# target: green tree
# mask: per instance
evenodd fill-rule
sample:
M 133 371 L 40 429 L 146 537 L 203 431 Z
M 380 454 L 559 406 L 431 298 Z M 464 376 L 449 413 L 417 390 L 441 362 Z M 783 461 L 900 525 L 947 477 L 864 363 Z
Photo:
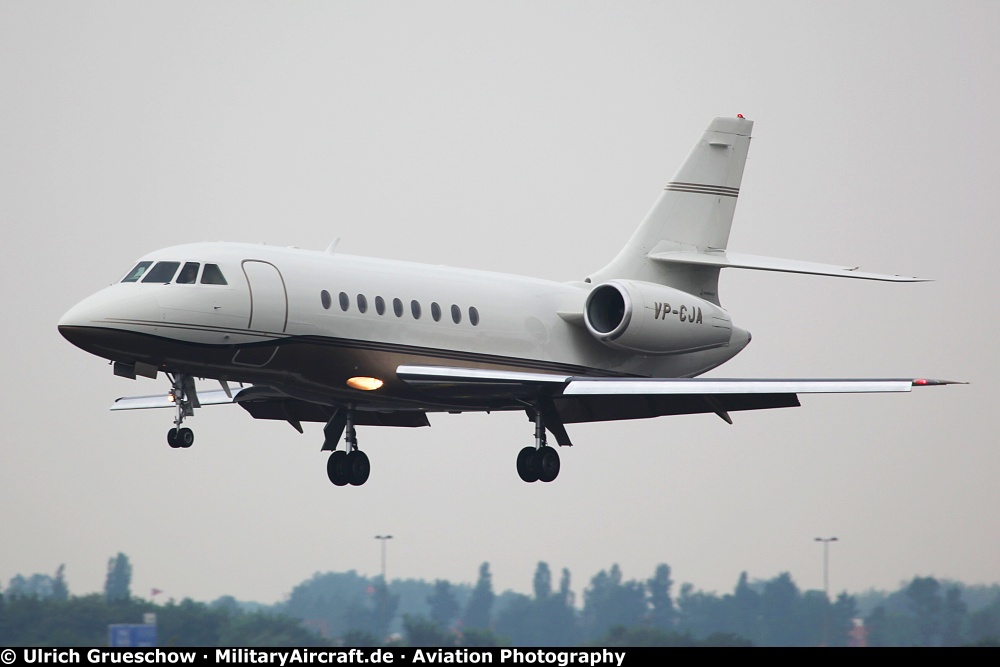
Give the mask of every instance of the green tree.
M 455 645 L 455 638 L 454 634 L 443 629 L 441 625 L 421 615 L 416 616 L 407 614 L 403 618 L 404 633 L 407 646 L 416 647 L 450 647 Z
M 889 647 L 916 646 L 920 640 L 920 636 L 915 619 L 913 615 L 888 610 L 884 605 L 879 605 L 865 618 L 868 645 L 875 647 Z
M 157 608 L 158 638 L 162 644 L 169 646 L 211 647 L 221 645 L 221 637 L 230 614 L 221 610 L 213 611 L 208 605 L 186 598 L 179 603 L 170 602 Z
M 561 573 L 559 595 L 565 605 L 571 608 L 574 606 L 575 601 L 575 597 L 571 589 L 571 576 L 568 568 L 563 568 Z
M 763 625 L 766 631 L 762 644 L 769 646 L 792 646 L 801 644 L 799 634 L 799 618 L 796 613 L 796 603 L 799 597 L 799 591 L 788 572 L 783 572 L 773 579 L 765 582 L 761 595 L 761 610 Z
M 762 636 L 762 627 L 760 594 L 750 586 L 747 572 L 743 571 L 740 575 L 732 597 L 732 623 L 729 630 L 740 636 L 756 641 Z
M 389 636 L 389 629 L 398 609 L 400 600 L 399 595 L 391 592 L 385 581 L 380 578 L 375 582 L 371 604 L 356 609 L 353 613 L 349 612 L 349 625 L 351 629 L 364 630 L 372 633 L 377 637 L 385 638 Z
M 615 563 L 608 571 L 601 571 L 591 579 L 590 586 L 584 593 L 584 620 L 589 636 L 596 637 L 604 635 L 613 627 L 619 625 L 626 627 L 638 626 L 647 614 L 646 592 L 642 583 L 632 580 L 623 583 L 621 570 Z
M 986 645 L 990 642 L 1000 642 L 1000 594 L 988 605 L 968 615 L 969 625 L 969 639 L 972 643 Z
M 350 648 L 359 647 L 377 647 L 381 645 L 380 640 L 370 633 L 358 630 L 352 630 L 344 633 L 338 643 L 340 646 Z
M 210 613 L 223 617 L 222 629 L 217 646 L 282 647 L 314 647 L 328 645 L 319 635 L 304 628 L 299 620 L 285 616 L 260 612 L 232 614 L 214 610 Z
M 675 617 L 675 611 L 670 591 L 672 584 L 670 567 L 665 564 L 659 564 L 656 568 L 653 578 L 647 580 L 646 585 L 648 593 L 648 601 L 651 608 L 650 623 L 653 627 L 666 630 L 672 629 Z
M 668 632 L 658 628 L 644 627 L 625 628 L 624 626 L 616 626 L 610 630 L 608 634 L 596 644 L 600 646 L 614 647 L 751 647 L 753 643 L 736 635 L 721 633 L 715 633 L 702 640 L 695 639 L 689 634 L 681 634 L 674 632 Z
M 830 613 L 831 617 L 831 637 L 830 642 L 832 646 L 850 646 L 850 633 L 854 627 L 854 620 L 858 615 L 857 605 L 854 597 L 841 592 L 833 606 Z
M 344 573 L 316 573 L 309 579 L 297 585 L 292 591 L 287 601 L 278 607 L 280 611 L 302 620 L 328 638 L 344 637 L 352 630 L 376 636 L 375 620 L 372 614 L 377 602 L 371 599 L 376 596 L 376 584 L 352 570 Z
M 478 580 L 473 590 L 463 616 L 463 627 L 468 628 L 474 628 L 487 629 L 491 626 L 492 609 L 495 599 L 492 584 L 492 579 L 488 562 L 484 562 L 480 567 Z
M 467 628 L 461 633 L 459 645 L 463 647 L 496 647 L 508 645 L 510 643 L 498 636 L 492 630 L 476 628 Z
M 943 608 L 943 601 L 940 594 L 940 583 L 932 577 L 915 577 L 906 589 L 906 594 L 909 599 L 911 612 L 915 615 L 920 644 L 924 646 L 932 646 L 936 644 L 940 633 L 941 619 Z
M 65 564 L 60 564 L 57 570 L 52 586 L 52 599 L 58 601 L 65 601 L 69 599 L 69 592 L 65 577 Z
M 696 590 L 692 584 L 686 582 L 681 586 L 677 601 L 678 618 L 680 629 L 697 637 L 707 636 L 727 625 L 726 606 L 721 599 L 712 594 Z
M 546 599 L 552 594 L 552 579 L 551 572 L 547 563 L 540 561 L 537 565 L 535 574 L 533 580 L 533 588 L 536 601 L 541 601 Z
M 509 638 L 514 645 L 527 646 L 568 646 L 577 643 L 577 633 L 576 613 L 572 606 L 572 594 L 570 590 L 570 575 L 567 569 L 563 570 L 559 592 L 552 593 L 551 571 L 547 563 L 539 561 L 533 578 L 534 598 L 519 594 L 504 594 L 507 601 L 498 614 L 496 620 L 496 630 L 499 635 Z
M 962 598 L 961 592 L 957 586 L 950 586 L 946 592 L 943 606 L 941 636 L 941 642 L 943 646 L 958 646 L 962 644 L 965 638 L 964 626 L 968 615 L 968 609 Z
M 109 601 L 119 601 L 131 599 L 130 587 L 132 572 L 132 567 L 127 556 L 119 551 L 116 557 L 109 559 L 107 575 L 104 588 L 105 598 Z
M 450 583 L 445 580 L 435 580 L 433 593 L 426 599 L 430 609 L 430 617 L 432 621 L 442 628 L 450 628 L 453 622 L 458 615 L 460 608 Z

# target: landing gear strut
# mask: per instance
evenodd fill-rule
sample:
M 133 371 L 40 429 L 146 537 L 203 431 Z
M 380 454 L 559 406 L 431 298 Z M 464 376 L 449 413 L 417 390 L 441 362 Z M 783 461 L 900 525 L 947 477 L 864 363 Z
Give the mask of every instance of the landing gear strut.
M 348 484 L 355 486 L 363 485 L 369 478 L 371 466 L 367 455 L 358 449 L 356 433 L 354 426 L 354 406 L 348 406 L 345 417 L 344 434 L 345 450 L 335 450 L 328 459 L 327 470 L 328 477 L 335 486 L 344 486 Z M 338 417 L 335 415 L 331 422 Z
M 537 481 L 550 482 L 557 478 L 560 468 L 560 459 L 557 451 L 546 444 L 546 434 L 541 409 L 536 408 L 534 412 L 535 432 L 535 447 L 528 446 L 522 449 L 517 456 L 517 471 L 522 480 L 529 483 Z
M 181 426 L 186 417 L 192 416 L 196 407 L 200 407 L 193 377 L 179 373 L 175 375 L 168 373 L 172 386 L 169 394 L 176 407 L 176 415 L 174 421 L 175 426 L 168 431 L 167 442 L 171 448 L 190 448 L 194 441 L 194 432 L 189 428 Z

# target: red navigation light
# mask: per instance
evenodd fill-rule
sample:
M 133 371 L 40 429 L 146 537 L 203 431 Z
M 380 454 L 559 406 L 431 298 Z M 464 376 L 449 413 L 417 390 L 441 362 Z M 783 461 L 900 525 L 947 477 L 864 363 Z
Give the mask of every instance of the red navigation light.
M 739 114 L 736 116 L 740 119 L 744 119 L 744 118 L 743 114 Z
M 928 385 L 928 380 L 924 379 L 916 379 L 913 381 L 913 385 L 921 386 Z

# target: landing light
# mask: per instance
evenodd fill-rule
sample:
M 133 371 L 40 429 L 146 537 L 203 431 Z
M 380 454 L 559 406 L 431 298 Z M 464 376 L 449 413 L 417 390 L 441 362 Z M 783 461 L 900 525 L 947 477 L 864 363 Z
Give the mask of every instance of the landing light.
M 383 381 L 377 378 L 364 376 L 359 376 L 347 379 L 346 384 L 352 388 L 364 391 L 371 391 L 379 389 L 384 385 Z

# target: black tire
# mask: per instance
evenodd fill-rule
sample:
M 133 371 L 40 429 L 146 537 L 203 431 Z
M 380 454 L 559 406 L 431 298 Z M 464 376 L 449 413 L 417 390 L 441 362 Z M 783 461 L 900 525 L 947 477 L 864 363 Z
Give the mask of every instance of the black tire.
M 559 473 L 560 469 L 560 459 L 558 453 L 553 447 L 546 446 L 539 449 L 536 454 L 538 474 L 539 480 L 546 483 L 555 480 Z
M 530 446 L 521 449 L 517 457 L 517 470 L 518 474 L 522 480 L 529 483 L 539 480 L 539 469 L 536 455 L 536 449 Z
M 178 442 L 177 436 L 178 428 L 171 428 L 168 432 L 167 437 L 167 441 L 168 445 L 172 448 L 176 448 L 180 447 L 179 440 Z
M 187 448 L 191 447 L 194 441 L 194 432 L 189 428 L 179 428 L 176 436 L 177 446 L 181 448 Z
M 368 480 L 371 468 L 369 459 L 365 453 L 358 449 L 347 456 L 347 463 L 350 474 L 350 479 L 349 483 L 354 486 L 361 486 Z
M 335 486 L 343 486 L 349 483 L 349 469 L 347 466 L 347 453 L 341 450 L 337 450 L 331 454 L 328 460 L 327 469 L 328 478 Z

